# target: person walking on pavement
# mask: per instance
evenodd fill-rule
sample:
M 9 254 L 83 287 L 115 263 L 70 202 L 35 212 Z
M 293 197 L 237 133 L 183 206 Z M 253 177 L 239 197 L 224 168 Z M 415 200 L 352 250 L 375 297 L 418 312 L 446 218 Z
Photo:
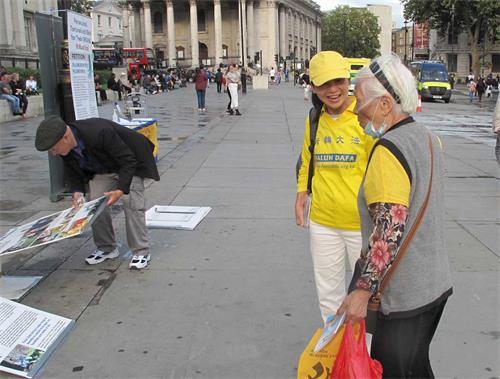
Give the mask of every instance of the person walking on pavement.
M 346 314 L 346 322 L 355 322 L 366 318 L 368 302 L 380 304 L 371 346 L 371 356 L 383 365 L 383 378 L 434 378 L 429 358 L 429 348 L 449 296 L 453 291 L 445 239 L 444 184 L 443 150 L 439 138 L 426 127 L 416 122 L 410 115 L 415 112 L 418 101 L 413 75 L 396 54 L 386 54 L 376 59 L 358 72 L 354 91 L 357 101 L 354 111 L 365 133 L 381 137 L 373 149 L 359 192 L 358 200 L 363 243 L 361 257 L 357 263 L 358 270 L 352 280 L 349 293 L 336 314 Z
M 476 92 L 476 84 L 473 79 L 470 79 L 467 84 L 468 92 L 470 103 L 472 103 Z
M 500 168 L 500 97 L 497 97 L 497 100 L 494 112 L 493 119 L 493 131 L 496 135 L 496 141 L 495 152 L 497 163 Z
M 41 122 L 36 133 L 35 146 L 38 151 L 47 151 L 62 158 L 66 175 L 73 194 L 73 208 L 83 203 L 83 195 L 88 189 L 89 201 L 106 195 L 108 205 L 113 205 L 123 197 L 126 231 L 128 245 L 133 254 L 128 268 L 135 269 L 145 268 L 150 260 L 149 240 L 145 222 L 145 210 L 144 179 L 148 178 L 159 181 L 160 179 L 153 153 L 154 145 L 143 135 L 106 119 L 92 118 L 66 123 L 61 118 L 52 116 Z M 91 266 L 119 256 L 110 212 L 107 206 L 92 225 L 93 238 L 97 248 L 85 261 Z
M 483 78 L 481 77 L 480 77 L 476 85 L 476 89 L 479 103 L 481 103 L 483 94 L 485 93 L 486 89 L 486 85 Z
M 238 93 L 238 87 L 241 81 L 240 79 L 240 75 L 236 66 L 236 64 L 230 64 L 229 71 L 226 76 L 228 91 L 230 93 L 231 101 L 231 109 L 230 114 L 233 115 L 241 116 L 241 113 L 239 112 Z
M 322 51 L 312 58 L 309 65 L 309 71 L 314 103 L 319 99 L 319 119 L 317 123 L 316 142 L 313 146 L 315 157 L 311 156 L 310 146 L 311 142 L 310 131 L 311 120 L 307 117 L 301 156 L 301 164 L 298 172 L 297 191 L 295 206 L 296 225 L 307 227 L 307 209 L 310 209 L 309 229 L 310 233 L 310 246 L 313 263 L 317 294 L 322 318 L 324 322 L 329 315 L 334 315 L 346 294 L 346 254 L 351 270 L 360 254 L 361 245 L 360 221 L 357 204 L 358 190 L 362 180 L 370 151 L 375 142 L 374 138 L 363 132 L 353 111 L 356 104 L 356 100 L 348 95 L 350 73 L 348 61 L 335 51 Z M 312 182 L 312 192 L 310 196 L 310 207 L 307 207 L 310 159 L 314 159 Z
M 221 68 L 219 67 L 215 75 L 215 80 L 217 87 L 217 92 L 220 93 L 222 92 L 222 83 L 223 75 L 221 71 Z
M 195 70 L 195 78 L 194 78 L 198 104 L 198 111 L 206 111 L 205 103 L 205 99 L 206 91 L 208 83 L 208 77 L 203 65 L 199 65 L 201 66 Z

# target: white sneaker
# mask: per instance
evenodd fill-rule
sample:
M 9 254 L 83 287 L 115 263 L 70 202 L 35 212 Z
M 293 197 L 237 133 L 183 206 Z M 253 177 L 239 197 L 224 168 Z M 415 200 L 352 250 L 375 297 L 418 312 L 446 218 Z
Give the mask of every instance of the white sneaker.
M 151 259 L 149 254 L 147 255 L 133 255 L 131 262 L 129 264 L 129 269 L 141 269 L 146 267 Z
M 106 253 L 100 250 L 97 250 L 94 252 L 88 257 L 85 260 L 87 264 L 92 265 L 101 263 L 108 259 L 111 259 L 116 258 L 119 256 L 119 252 L 117 248 L 114 249 L 114 250 L 108 253 Z

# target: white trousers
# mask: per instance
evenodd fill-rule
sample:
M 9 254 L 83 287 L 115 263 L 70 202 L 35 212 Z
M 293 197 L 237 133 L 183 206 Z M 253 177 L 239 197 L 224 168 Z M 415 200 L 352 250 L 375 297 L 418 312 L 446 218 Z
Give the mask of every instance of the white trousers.
M 321 313 L 324 322 L 328 315 L 335 314 L 346 294 L 346 252 L 351 270 L 354 270 L 355 262 L 360 256 L 362 240 L 360 231 L 343 230 L 322 225 L 310 221 L 310 245 L 313 262 L 314 271 L 317 294 Z M 347 286 L 352 276 L 352 271 L 347 281 Z
M 231 96 L 231 109 L 234 109 L 238 108 L 238 84 L 236 83 L 229 83 L 228 86 Z

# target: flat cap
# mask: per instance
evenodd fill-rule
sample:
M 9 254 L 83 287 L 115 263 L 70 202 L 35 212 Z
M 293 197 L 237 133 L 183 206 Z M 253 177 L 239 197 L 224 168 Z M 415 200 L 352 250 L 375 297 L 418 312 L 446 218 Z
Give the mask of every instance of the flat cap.
M 35 146 L 38 151 L 46 151 L 52 148 L 64 135 L 67 127 L 65 122 L 61 118 L 57 116 L 51 116 L 41 122 L 37 129 L 35 141 Z

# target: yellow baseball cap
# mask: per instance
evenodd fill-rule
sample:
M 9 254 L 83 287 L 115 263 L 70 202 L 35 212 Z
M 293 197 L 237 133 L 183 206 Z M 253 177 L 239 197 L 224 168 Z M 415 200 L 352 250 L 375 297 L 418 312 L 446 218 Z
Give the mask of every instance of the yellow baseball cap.
M 350 78 L 350 72 L 347 60 L 337 52 L 333 51 L 322 51 L 314 56 L 310 61 L 309 66 L 309 73 L 310 79 L 315 86 L 320 86 L 329 81 L 334 79 L 345 78 Z

